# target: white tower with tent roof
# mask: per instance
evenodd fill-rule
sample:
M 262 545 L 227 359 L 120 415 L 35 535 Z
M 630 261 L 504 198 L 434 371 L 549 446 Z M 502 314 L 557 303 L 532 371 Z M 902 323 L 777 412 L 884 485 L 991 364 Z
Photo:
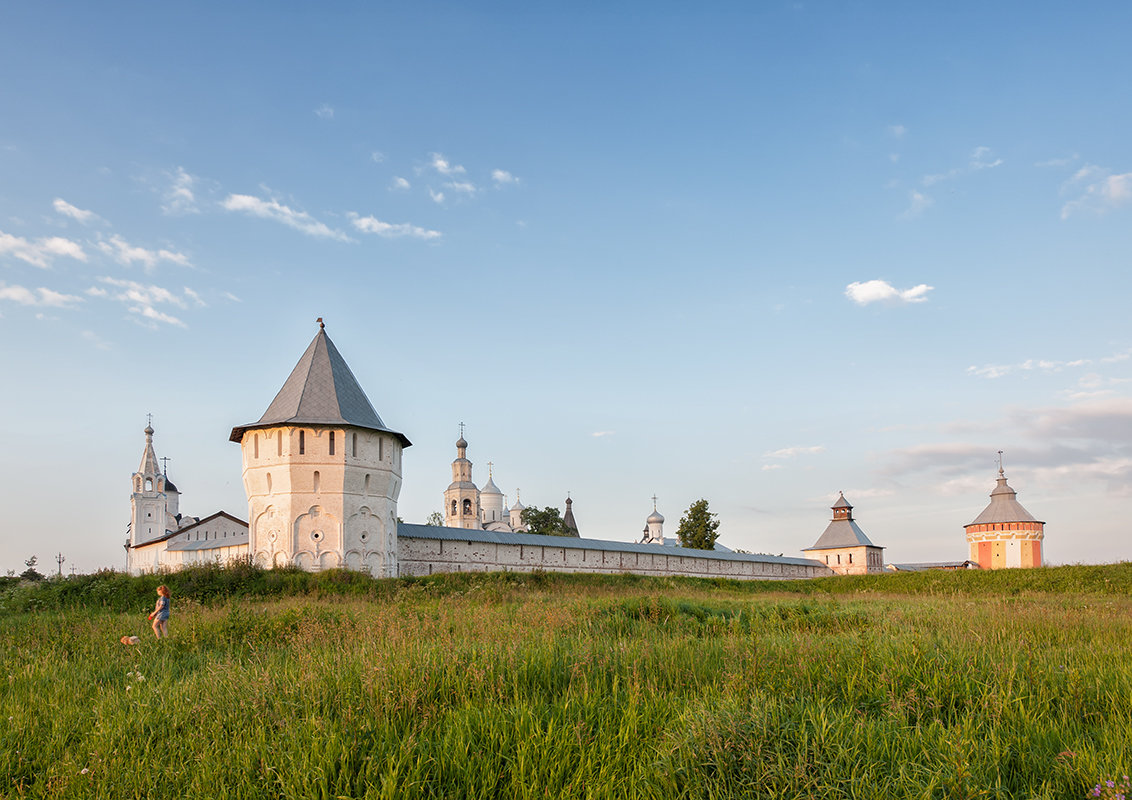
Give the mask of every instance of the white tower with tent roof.
M 266 566 L 295 565 L 307 570 L 335 568 L 366 569 L 377 578 L 397 575 L 397 501 L 402 483 L 402 450 L 412 444 L 404 435 L 385 426 L 319 319 L 320 329 L 264 415 L 256 422 L 234 428 L 229 439 L 242 445 L 243 479 L 249 505 L 249 551 L 256 563 Z

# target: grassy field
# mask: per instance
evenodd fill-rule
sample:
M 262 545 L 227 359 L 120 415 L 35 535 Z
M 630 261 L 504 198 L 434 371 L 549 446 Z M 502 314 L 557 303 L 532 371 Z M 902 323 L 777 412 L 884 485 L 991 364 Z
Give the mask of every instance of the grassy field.
M 1132 564 L 987 573 L 939 573 L 779 583 L 543 575 L 462 575 L 382 582 L 351 574 L 200 570 L 163 577 L 175 594 L 170 640 L 154 642 L 145 619 L 158 578 L 102 574 L 0 589 L 0 795 L 10 797 L 388 797 L 548 797 L 1081 798 L 1132 769 Z M 137 648 L 118 644 L 123 633 L 147 636 Z

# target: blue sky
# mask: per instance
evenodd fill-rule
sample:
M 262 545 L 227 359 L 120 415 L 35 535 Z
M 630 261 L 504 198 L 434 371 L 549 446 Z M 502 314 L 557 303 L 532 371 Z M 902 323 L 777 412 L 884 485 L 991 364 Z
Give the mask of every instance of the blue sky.
M 624 540 L 638 538 L 655 492 L 671 532 L 690 502 L 707 497 L 730 547 L 794 555 L 821 535 L 837 492 L 844 489 L 863 528 L 893 562 L 965 558 L 963 527 L 986 505 L 1000 448 L 1021 502 L 1047 523 L 1046 560 L 1098 562 L 1132 558 L 1126 523 L 1132 474 L 1132 339 L 1126 310 L 1132 249 L 1132 104 L 1127 103 L 1132 9 L 1125 4 L 955 3 L 935 9 L 865 2 L 672 4 L 240 4 L 19 4 L 6 9 L 0 31 L 0 360 L 4 380 L 0 496 L 5 512 L 0 569 L 62 552 L 78 570 L 121 564 L 131 472 L 138 467 L 147 412 L 187 513 L 246 512 L 237 446 L 226 441 L 230 427 L 259 418 L 315 332 L 319 315 L 386 423 L 410 436 L 400 513 L 413 522 L 440 508 L 461 420 L 480 484 L 490 460 L 507 499 L 560 507 L 569 490 L 583 535 Z

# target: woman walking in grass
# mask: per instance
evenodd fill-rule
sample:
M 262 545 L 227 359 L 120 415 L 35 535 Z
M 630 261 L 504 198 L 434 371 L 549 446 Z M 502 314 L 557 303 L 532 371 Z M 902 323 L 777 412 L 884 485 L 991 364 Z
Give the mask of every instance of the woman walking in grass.
M 171 594 L 169 589 L 164 584 L 157 588 L 158 599 L 157 599 L 154 611 L 147 616 L 152 621 L 152 625 L 155 635 L 158 639 L 167 637 L 167 625 L 170 614 L 171 598 Z

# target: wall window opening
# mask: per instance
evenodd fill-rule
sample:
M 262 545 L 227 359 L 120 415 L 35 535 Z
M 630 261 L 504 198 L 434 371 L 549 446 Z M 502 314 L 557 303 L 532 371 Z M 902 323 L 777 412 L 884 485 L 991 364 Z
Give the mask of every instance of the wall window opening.
M 357 433 L 352 433 L 352 456 L 356 458 L 357 457 L 358 443 L 358 438 Z
M 328 438 L 328 455 L 335 455 L 335 431 L 330 431 Z
M 316 494 L 320 491 L 320 473 L 316 470 L 313 474 L 313 489 Z
M 305 452 L 305 431 L 300 429 L 299 434 L 299 454 L 304 456 Z

